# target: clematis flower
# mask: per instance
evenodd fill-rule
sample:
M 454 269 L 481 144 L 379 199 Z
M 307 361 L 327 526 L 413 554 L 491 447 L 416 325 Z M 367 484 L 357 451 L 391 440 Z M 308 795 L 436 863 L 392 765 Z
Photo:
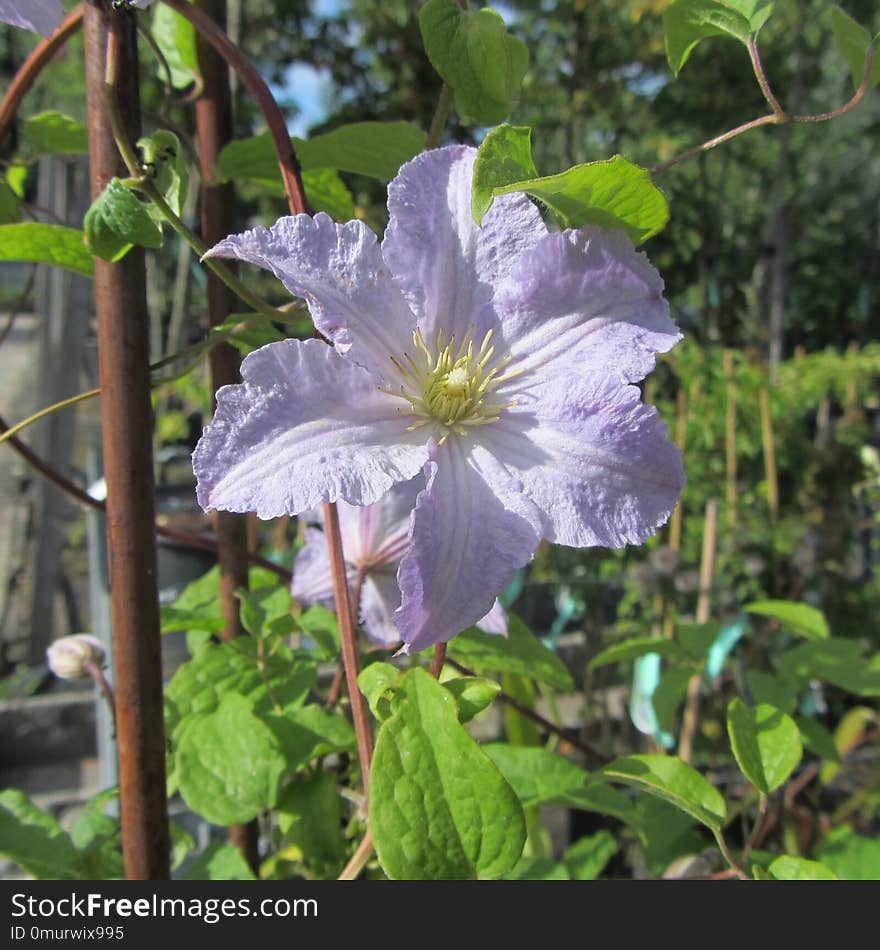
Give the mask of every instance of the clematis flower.
M 354 585 L 359 574 L 363 577 L 360 589 L 360 616 L 367 634 L 376 643 L 389 646 L 402 640 L 392 615 L 400 605 L 401 597 L 396 577 L 398 567 L 409 546 L 409 521 L 418 495 L 425 485 L 424 477 L 418 476 L 410 481 L 397 484 L 374 505 L 355 507 L 338 502 L 338 514 L 349 583 Z M 334 591 L 327 544 L 323 531 L 310 526 L 306 531 L 306 542 L 295 559 L 291 594 L 299 600 L 334 607 Z M 477 625 L 486 632 L 507 634 L 507 616 L 497 599 L 491 610 Z M 314 524 L 324 525 L 320 508 L 307 518 Z
M 50 36 L 60 25 L 64 17 L 64 13 L 60 0 L 0 0 L 0 21 L 36 32 L 45 37 Z
M 224 239 L 209 254 L 248 261 L 271 270 L 292 294 L 306 299 L 317 329 L 331 342 L 286 340 L 250 353 L 241 366 L 244 383 L 219 389 L 215 414 L 193 454 L 201 507 L 255 513 L 263 519 L 300 513 L 328 500 L 371 506 L 391 488 L 423 471 L 427 481 L 410 515 L 409 546 L 397 572 L 402 601 L 393 616 L 409 653 L 449 639 L 484 615 L 517 569 L 531 560 L 541 538 L 575 547 L 639 544 L 668 519 L 684 482 L 680 457 L 655 409 L 642 404 L 636 382 L 681 338 L 662 296 L 663 280 L 623 233 L 592 228 L 549 233 L 536 207 L 522 194 L 499 197 L 479 229 L 471 218 L 471 183 L 475 149 L 455 146 L 423 153 L 403 166 L 389 188 L 389 223 L 382 244 L 362 221 L 337 224 L 325 214 L 295 216 Z

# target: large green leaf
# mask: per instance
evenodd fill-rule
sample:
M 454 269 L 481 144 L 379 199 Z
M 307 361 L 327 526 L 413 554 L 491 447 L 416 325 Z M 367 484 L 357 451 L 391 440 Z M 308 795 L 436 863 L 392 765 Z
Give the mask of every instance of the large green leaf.
M 676 757 L 660 755 L 634 755 L 616 759 L 596 774 L 640 789 L 667 801 L 713 830 L 719 830 L 723 824 L 726 816 L 726 807 L 723 797 L 698 771 Z
M 285 710 L 301 707 L 316 681 L 316 660 L 304 651 L 292 651 L 285 647 L 278 647 L 269 655 L 250 637 L 242 637 L 230 642 L 207 645 L 193 658 L 180 666 L 167 686 L 166 695 L 169 711 L 168 734 L 174 742 L 190 716 L 214 712 L 225 694 L 233 694 L 248 698 L 259 714 L 267 714 L 279 706 Z
M 238 848 L 226 842 L 214 841 L 206 849 L 187 866 L 182 876 L 184 880 L 256 880 L 254 875 Z
M 673 72 L 677 75 L 689 57 L 694 47 L 704 38 L 719 35 L 729 35 L 744 43 L 760 29 L 772 12 L 773 4 L 770 0 L 676 0 L 664 10 L 663 19 L 667 56 Z
M 55 818 L 38 808 L 21 790 L 9 788 L 0 793 L 0 853 L 18 865 L 29 874 L 38 879 L 76 879 L 80 877 L 80 857 L 69 835 L 63 831 Z
M 803 750 L 798 727 L 789 716 L 769 704 L 761 703 L 752 709 L 738 698 L 734 698 L 729 704 L 727 712 L 727 728 L 734 755 L 743 773 L 750 782 L 764 794 L 769 794 L 786 780 L 802 758 Z
M 865 880 L 876 881 L 880 880 L 880 841 L 875 837 L 868 837 L 854 833 L 847 825 L 841 825 L 830 832 L 815 849 L 815 856 L 842 880 Z
M 528 65 L 528 50 L 521 41 L 507 32 L 502 17 L 489 7 L 476 10 L 463 9 L 456 0 L 429 0 L 419 11 L 419 24 L 426 52 L 433 66 L 454 91 L 456 108 L 463 122 L 479 125 L 495 125 L 507 117 L 519 99 L 520 88 Z
M 869 50 L 874 46 L 875 52 L 870 79 L 870 88 L 875 87 L 880 81 L 880 55 L 877 55 L 877 36 L 872 40 L 870 33 L 840 7 L 834 6 L 831 11 L 832 29 L 837 47 L 849 65 L 855 88 L 861 87 L 865 72 L 865 62 Z
M 563 855 L 563 861 L 569 870 L 572 880 L 596 880 L 604 869 L 608 862 L 618 850 L 618 845 L 614 837 L 609 831 L 603 829 L 595 834 L 581 838 L 567 848 Z
M 413 668 L 403 678 L 404 699 L 379 732 L 371 771 L 370 824 L 379 861 L 388 876 L 394 879 L 445 879 L 498 878 L 510 870 L 519 858 L 525 839 L 525 818 L 515 793 L 490 759 L 459 724 L 453 696 L 421 668 Z
M 89 149 L 87 127 L 82 122 L 55 110 L 49 110 L 30 117 L 24 124 L 22 131 L 23 139 L 39 154 L 87 154 Z
M 253 712 L 251 705 L 244 697 L 230 693 L 223 696 L 217 707 L 212 712 L 192 717 L 182 730 L 176 755 L 177 775 L 181 795 L 191 809 L 215 824 L 228 825 L 250 821 L 266 808 L 274 807 L 277 801 L 281 780 L 287 769 L 286 760 L 276 736 Z
M 328 169 L 353 173 L 385 181 L 395 177 L 400 166 L 420 152 L 424 146 L 425 132 L 408 122 L 364 122 L 346 125 L 307 140 L 295 138 L 291 140 L 308 186 L 307 173 Z M 218 171 L 225 180 L 256 182 L 280 194 L 283 190 L 275 149 L 268 133 L 230 142 L 222 151 L 218 160 Z M 315 178 L 313 182 L 313 190 L 320 180 Z
M 279 828 L 288 841 L 299 848 L 307 860 L 335 861 L 342 856 L 342 844 L 341 831 L 342 813 L 339 796 L 336 789 L 337 777 L 331 772 L 320 771 L 310 775 L 300 777 L 285 787 L 278 804 L 277 812 Z
M 540 747 L 513 745 L 505 743 L 493 743 L 484 745 L 484 749 L 513 788 L 525 808 L 531 807 L 584 789 L 588 779 L 587 773 L 575 764 Z
M 767 869 L 774 880 L 838 880 L 837 875 L 823 863 L 794 856 L 782 855 L 774 860 Z
M 575 166 L 556 175 L 538 177 L 531 156 L 528 128 L 502 126 L 489 133 L 480 148 L 475 164 L 472 197 L 472 214 L 479 225 L 496 196 L 513 192 L 524 192 L 542 201 L 558 216 L 565 227 L 580 228 L 589 225 L 623 229 L 635 243 L 640 243 L 662 229 L 669 217 L 667 200 L 652 182 L 647 171 L 619 156 L 607 160 Z
M 809 640 L 821 640 L 830 638 L 830 630 L 824 614 L 816 608 L 804 603 L 781 600 L 765 600 L 748 604 L 743 608 L 746 612 L 776 619 L 784 628 Z
M 496 681 L 488 678 L 467 676 L 452 678 L 444 681 L 443 686 L 455 697 L 459 721 L 463 723 L 468 722 L 481 712 L 490 706 L 501 690 L 500 684 Z
M 163 240 L 161 227 L 154 219 L 149 205 L 143 202 L 117 178 L 113 178 L 104 190 L 94 201 L 86 213 L 84 221 L 84 231 L 88 247 L 95 255 L 113 263 L 123 258 L 134 245 L 156 249 L 162 246 Z
M 470 628 L 449 643 L 448 655 L 479 674 L 511 673 L 531 678 L 560 690 L 570 692 L 574 688 L 571 676 L 559 657 L 530 632 L 521 619 L 511 614 L 508 619 L 508 637 L 483 632 L 476 628 Z
M 31 222 L 0 225 L 0 261 L 19 261 L 48 264 L 62 267 L 91 278 L 94 273 L 94 261 L 85 244 L 83 232 L 63 226 Z
M 861 641 L 839 638 L 832 638 L 827 640 L 802 644 L 784 653 L 780 662 L 780 675 L 804 684 L 813 679 L 823 680 L 845 690 L 861 696 L 880 696 L 880 653 L 864 658 L 865 646 Z
M 198 73 L 198 64 L 195 28 L 189 21 L 164 4 L 158 2 L 154 7 L 151 32 L 168 65 L 172 84 L 176 88 L 185 88 L 193 83 Z M 157 74 L 164 83 L 167 77 L 160 63 L 157 67 Z
M 322 211 L 338 221 L 347 221 L 355 218 L 355 206 L 351 193 L 336 171 L 330 168 L 303 171 L 302 176 L 303 185 L 309 205 L 315 212 Z
M 295 773 L 306 767 L 312 760 L 328 753 L 353 750 L 356 745 L 356 736 L 350 723 L 339 713 L 326 710 L 318 705 L 311 704 L 289 710 L 283 715 L 271 714 L 265 716 L 264 720 L 275 736 L 286 760 L 288 771 Z
M 682 657 L 686 656 L 679 644 L 672 640 L 654 637 L 639 637 L 625 640 L 611 645 L 600 652 L 589 662 L 589 667 L 593 669 L 619 662 L 635 659 L 650 653 L 656 653 L 662 656 Z
M 83 876 L 92 879 L 112 879 L 124 877 L 120 823 L 118 818 L 104 812 L 109 803 L 118 801 L 119 793 L 116 787 L 97 794 L 86 803 L 73 824 L 70 835 L 74 845 L 82 854 Z

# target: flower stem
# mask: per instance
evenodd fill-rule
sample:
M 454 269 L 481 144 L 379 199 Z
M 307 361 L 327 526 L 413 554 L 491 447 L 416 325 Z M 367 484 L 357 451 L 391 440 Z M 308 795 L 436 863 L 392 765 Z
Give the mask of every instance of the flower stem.
M 435 645 L 430 671 L 431 675 L 438 680 L 446 658 L 447 648 L 447 644 L 444 642 Z
M 87 660 L 83 662 L 83 668 L 96 683 L 109 709 L 111 718 L 113 725 L 113 732 L 115 737 L 116 731 L 116 718 L 115 699 L 113 691 L 101 668 L 91 661 Z
M 444 83 L 442 88 L 427 136 L 425 144 L 425 150 L 434 148 L 438 145 L 451 108 L 452 98 L 452 91 L 448 83 Z
M 335 601 L 340 630 L 342 654 L 357 741 L 365 801 L 368 796 L 369 773 L 372 754 L 372 737 L 369 718 L 363 695 L 358 686 L 359 661 L 345 566 L 337 508 L 335 504 L 325 503 L 323 507 L 325 531 L 329 550 Z
M 337 880 L 355 880 L 373 853 L 373 846 L 370 829 L 365 832 L 364 837 L 349 862 L 339 876 Z

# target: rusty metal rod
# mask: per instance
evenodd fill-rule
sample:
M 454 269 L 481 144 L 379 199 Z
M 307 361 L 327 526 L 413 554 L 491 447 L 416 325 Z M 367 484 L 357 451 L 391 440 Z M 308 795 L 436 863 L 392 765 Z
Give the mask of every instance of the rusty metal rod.
M 95 292 L 102 405 L 102 434 L 107 492 L 108 568 L 110 577 L 123 855 L 126 879 L 168 879 L 170 849 L 166 789 L 160 634 L 154 518 L 154 485 L 148 327 L 143 250 L 135 248 L 119 263 L 95 261 Z M 119 57 L 113 94 L 131 142 L 139 137 L 140 118 L 135 17 L 127 11 L 111 11 L 109 0 L 87 0 L 84 24 L 91 186 L 93 198 L 99 195 L 112 177 L 124 174 L 105 103 L 105 70 L 108 57 Z

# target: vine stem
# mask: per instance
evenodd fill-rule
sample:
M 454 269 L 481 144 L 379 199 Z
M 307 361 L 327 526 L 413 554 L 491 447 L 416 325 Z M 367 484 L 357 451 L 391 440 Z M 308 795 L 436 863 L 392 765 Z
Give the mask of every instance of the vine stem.
M 109 709 L 114 733 L 116 732 L 116 716 L 115 699 L 113 691 L 102 669 L 96 664 L 87 660 L 83 662 L 83 668 L 98 686 L 99 690 Z
M 672 158 L 657 164 L 650 169 L 651 174 L 658 174 L 679 163 L 714 148 L 735 137 L 765 125 L 779 125 L 789 123 L 820 123 L 840 117 L 856 106 L 870 89 L 875 50 L 870 49 L 866 56 L 863 79 L 851 98 L 838 109 L 823 113 L 790 115 L 784 111 L 767 85 L 766 90 L 762 87 L 766 97 L 769 92 L 771 105 L 780 110 L 749 121 L 731 130 L 698 145 L 690 147 Z
M 713 829 L 713 833 L 721 853 L 728 865 L 737 878 L 741 880 L 752 880 L 749 876 L 740 866 L 735 859 L 730 851 L 721 829 Z
M 91 390 L 85 391 L 44 408 L 5 430 L 0 436 L 0 444 L 12 438 L 23 429 L 56 411 L 76 404 L 99 395 L 101 391 L 100 387 Z
M 774 113 L 779 116 L 784 116 L 785 112 L 772 90 L 764 70 L 757 45 L 757 34 L 753 34 L 748 37 L 746 45 L 756 78 L 764 96 Z
M 26 59 L 11 81 L 0 103 L 0 144 L 11 127 L 22 101 L 42 71 L 52 60 L 59 49 L 82 28 L 84 16 L 84 5 L 81 3 L 71 11 L 56 31 L 49 37 L 40 42 Z

